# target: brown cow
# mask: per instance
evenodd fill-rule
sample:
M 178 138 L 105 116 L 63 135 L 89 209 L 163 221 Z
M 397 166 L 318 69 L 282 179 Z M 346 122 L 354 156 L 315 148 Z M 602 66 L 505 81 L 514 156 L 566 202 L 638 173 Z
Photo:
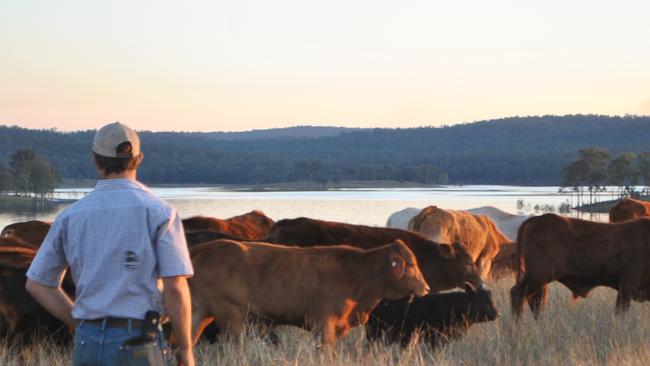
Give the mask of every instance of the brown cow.
M 482 287 L 483 283 L 470 256 L 460 243 L 446 244 L 438 244 L 415 233 L 399 229 L 366 226 L 324 221 L 305 218 L 281 220 L 272 227 L 269 233 L 269 241 L 274 243 L 303 246 L 347 244 L 366 249 L 400 240 L 404 241 L 416 256 L 423 274 L 431 288 L 432 292 L 436 292 L 457 287 L 463 288 L 466 282 L 476 288 Z
M 196 231 L 191 231 L 185 232 L 186 241 L 189 248 L 205 242 L 213 241 L 218 240 L 230 240 L 246 242 L 253 240 L 249 240 L 238 238 L 232 235 L 217 231 L 207 230 L 198 230 Z
M 50 229 L 51 224 L 52 223 L 38 220 L 30 220 L 32 221 L 20 222 L 12 224 L 5 227 L 0 234 L 0 237 L 7 238 L 11 237 L 21 240 L 33 248 L 39 248 Z
M 343 245 L 305 248 L 284 246 L 262 243 L 243 243 L 227 240 L 221 240 L 201 244 L 191 248 L 190 252 L 196 275 L 188 281 L 192 297 L 192 325 L 195 343 L 206 325 L 215 320 L 223 335 L 240 335 L 247 315 L 264 322 L 281 325 L 294 325 L 318 331 L 323 345 L 332 345 L 338 337 L 346 335 L 352 327 L 366 323 L 370 313 L 382 299 L 398 299 L 412 294 L 423 296 L 430 291 L 420 271 L 415 256 L 407 246 L 399 242 L 368 250 Z
M 27 293 L 25 288 L 26 280 L 26 272 L 36 252 L 34 248 L 23 246 L 8 246 L 13 238 L 0 238 L 0 339 L 6 340 L 10 346 L 18 345 L 24 346 L 33 342 L 42 341 L 41 335 L 45 334 L 53 336 L 52 340 L 57 344 L 69 346 L 72 339 L 71 330 L 63 323 L 47 312 L 32 296 Z M 63 283 L 64 288 L 70 294 L 74 294 L 74 286 L 70 278 L 66 276 Z
M 419 233 L 423 236 L 436 242 L 446 243 L 459 242 L 463 244 L 476 264 L 480 275 L 485 280 L 490 272 L 492 261 L 499 251 L 501 245 L 511 242 L 495 225 L 486 215 L 475 215 L 465 211 L 448 210 L 439 208 L 435 206 L 430 206 L 421 210 L 419 214 L 410 220 L 408 229 Z
M 182 220 L 184 228 L 187 232 L 202 230 L 207 230 L 216 231 L 234 236 L 240 238 L 250 240 L 261 240 L 267 237 L 269 229 L 275 222 L 259 210 L 254 210 L 245 214 L 229 218 L 224 220 L 212 217 L 200 216 L 196 216 Z
M 609 222 L 620 222 L 645 217 L 650 217 L 650 202 L 643 201 L 629 198 L 624 198 L 609 210 Z
M 541 216 L 528 219 L 521 227 L 518 234 L 517 249 L 520 264 L 517 276 L 517 283 L 511 290 L 511 304 L 514 315 L 519 318 L 523 312 L 524 302 L 528 303 L 536 318 L 540 316 L 546 303 L 548 282 L 558 281 L 570 289 L 575 297 L 586 297 L 595 286 L 607 286 L 617 290 L 616 311 L 621 312 L 629 308 L 630 300 L 645 301 L 649 299 L 650 281 L 650 219 L 641 219 L 614 224 L 602 223 L 559 216 L 554 214 L 546 214 Z

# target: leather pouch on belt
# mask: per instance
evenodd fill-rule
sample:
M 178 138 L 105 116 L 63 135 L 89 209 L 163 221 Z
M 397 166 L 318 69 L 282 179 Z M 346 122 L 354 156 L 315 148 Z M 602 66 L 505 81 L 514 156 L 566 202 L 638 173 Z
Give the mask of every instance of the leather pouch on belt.
M 121 364 L 128 366 L 138 366 L 143 365 L 160 366 L 164 366 L 163 355 L 162 351 L 158 345 L 154 342 L 148 342 L 131 345 L 132 344 L 125 344 L 121 349 Z

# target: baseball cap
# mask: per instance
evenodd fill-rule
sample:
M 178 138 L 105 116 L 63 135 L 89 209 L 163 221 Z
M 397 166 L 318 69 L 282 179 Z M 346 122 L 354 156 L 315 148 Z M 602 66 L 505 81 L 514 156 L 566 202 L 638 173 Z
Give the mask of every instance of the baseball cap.
M 96 132 L 93 143 L 93 152 L 106 157 L 119 158 L 129 158 L 137 156 L 140 154 L 140 141 L 136 132 L 126 125 L 119 122 L 114 122 L 104 126 Z M 117 147 L 124 142 L 129 142 L 131 145 L 131 152 L 117 153 Z

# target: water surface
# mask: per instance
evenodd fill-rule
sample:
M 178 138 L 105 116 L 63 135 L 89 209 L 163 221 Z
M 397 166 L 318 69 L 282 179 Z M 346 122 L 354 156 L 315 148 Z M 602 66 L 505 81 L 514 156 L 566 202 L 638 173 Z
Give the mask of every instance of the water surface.
M 568 194 L 558 193 L 558 187 L 534 187 L 469 185 L 467 186 L 449 186 L 429 188 L 335 189 L 321 191 L 275 192 L 234 191 L 216 187 L 196 187 L 152 188 L 155 194 L 176 207 L 182 217 L 202 215 L 226 218 L 256 209 L 262 211 L 275 220 L 304 216 L 320 219 L 368 225 L 384 225 L 389 215 L 406 207 L 422 208 L 431 205 L 451 209 L 467 209 L 487 205 L 494 206 L 511 213 L 517 213 L 517 201 L 521 200 L 533 207 L 538 204 L 549 204 L 557 207 L 571 198 Z M 0 213 L 0 228 L 10 223 L 35 219 L 52 221 L 59 212 L 71 203 L 64 203 L 49 211 L 30 213 Z M 92 189 L 56 189 L 55 197 L 61 199 L 78 199 Z M 596 215 L 588 218 L 606 221 L 606 215 Z

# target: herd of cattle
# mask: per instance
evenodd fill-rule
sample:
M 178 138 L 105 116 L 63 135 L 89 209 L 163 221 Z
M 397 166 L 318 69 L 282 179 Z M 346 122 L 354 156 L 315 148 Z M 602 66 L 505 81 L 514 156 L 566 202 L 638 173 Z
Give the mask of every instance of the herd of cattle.
M 293 325 L 314 331 L 322 345 L 330 345 L 358 325 L 365 325 L 367 339 L 408 344 L 415 332 L 434 347 L 451 338 L 462 335 L 473 323 L 495 320 L 500 314 L 483 282 L 510 273 L 516 273 L 516 282 L 511 291 L 511 306 L 516 319 L 520 317 L 526 302 L 538 319 L 546 302 L 548 284 L 556 280 L 569 288 L 575 299 L 586 296 L 595 286 L 607 286 L 617 290 L 616 312 L 626 311 L 632 301 L 650 300 L 650 218 L 650 203 L 625 198 L 610 210 L 610 224 L 548 214 L 537 216 L 512 215 L 490 206 L 464 211 L 449 210 L 431 206 L 421 209 L 407 208 L 390 216 L 385 227 L 374 227 L 302 218 L 274 221 L 258 210 L 224 220 L 200 215 L 182 220 L 196 276 L 189 280 L 193 315 L 192 324 L 195 343 L 202 337 L 213 341 L 218 335 L 240 335 L 246 321 L 278 325 Z M 56 335 L 54 340 L 65 344 L 70 341 L 70 330 L 38 305 L 25 291 L 25 272 L 48 231 L 51 223 L 39 221 L 11 223 L 0 234 L 0 337 L 12 344 L 29 344 L 40 334 Z M 74 285 L 67 274 L 62 288 L 74 297 Z M 438 292 L 462 287 L 460 292 Z

